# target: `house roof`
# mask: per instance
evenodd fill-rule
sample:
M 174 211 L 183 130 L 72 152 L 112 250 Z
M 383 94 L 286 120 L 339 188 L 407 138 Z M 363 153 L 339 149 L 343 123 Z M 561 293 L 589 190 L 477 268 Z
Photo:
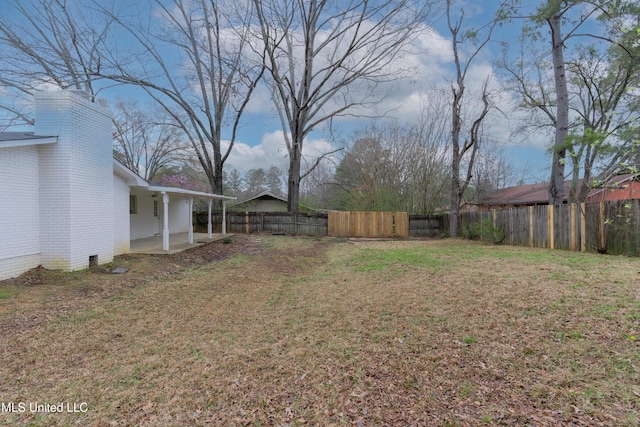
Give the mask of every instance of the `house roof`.
M 538 183 L 509 187 L 502 189 L 496 191 L 486 198 L 481 204 L 486 205 L 524 205 L 545 204 L 549 202 L 548 183 Z M 569 183 L 565 182 L 563 199 L 566 199 L 568 193 Z
M 597 194 L 607 190 L 608 189 L 613 189 L 620 188 L 624 183 L 638 179 L 639 174 L 621 174 L 623 175 L 618 175 L 614 177 L 608 182 L 593 189 L 589 194 L 590 198 Z
M 280 197 L 269 191 L 265 190 L 249 198 L 234 203 L 234 206 L 237 205 L 256 200 L 267 200 L 269 199 L 274 200 L 278 200 L 287 203 L 287 199 Z
M 0 148 L 18 147 L 22 146 L 37 145 L 55 143 L 57 142 L 57 136 L 34 135 L 34 132 L 0 132 Z
M 124 179 L 127 184 L 131 187 L 140 187 L 145 188 L 149 186 L 149 183 L 137 174 L 115 158 L 113 158 L 113 169 L 115 174 Z
M 222 200 L 235 200 L 235 197 L 226 196 L 174 187 L 157 186 L 151 185 L 144 179 L 115 158 L 113 160 L 113 165 L 114 173 L 124 179 L 129 186 L 153 192 L 157 192 L 171 194 L 177 194 L 204 198 Z
M 548 188 L 549 184 L 545 182 L 543 183 L 531 184 L 509 187 L 496 191 L 479 204 L 487 206 L 500 205 L 529 205 L 548 204 L 549 198 Z M 625 182 L 636 178 L 638 174 L 626 174 L 615 176 L 605 184 L 591 190 L 588 196 L 592 196 L 608 188 L 616 188 Z M 564 180 L 563 200 L 566 201 L 570 192 L 571 180 Z

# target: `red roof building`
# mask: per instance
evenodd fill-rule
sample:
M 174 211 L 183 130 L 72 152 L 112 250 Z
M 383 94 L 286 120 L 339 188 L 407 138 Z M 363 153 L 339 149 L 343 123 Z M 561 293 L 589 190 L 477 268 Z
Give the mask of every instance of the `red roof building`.
M 483 210 L 530 206 L 549 205 L 548 183 L 537 183 L 510 187 L 496 191 L 477 205 Z M 589 192 L 586 202 L 640 199 L 640 181 L 637 174 L 626 174 L 617 176 L 607 183 L 594 188 Z M 565 180 L 563 200 L 567 203 L 571 182 L 570 180 Z

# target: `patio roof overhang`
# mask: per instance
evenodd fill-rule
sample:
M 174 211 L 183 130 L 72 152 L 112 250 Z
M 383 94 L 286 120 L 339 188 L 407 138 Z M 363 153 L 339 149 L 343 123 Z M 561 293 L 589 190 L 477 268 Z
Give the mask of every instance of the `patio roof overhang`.
M 196 197 L 208 200 L 208 238 L 212 239 L 212 204 L 213 200 L 221 200 L 223 209 L 222 222 L 222 234 L 226 234 L 226 202 L 229 200 L 235 200 L 235 197 L 214 194 L 172 187 L 154 186 L 149 186 L 142 189 L 152 192 L 161 193 L 163 201 L 163 251 L 169 251 L 169 238 L 170 234 L 168 225 L 169 205 L 169 195 L 174 195 L 185 196 L 189 198 L 189 210 L 190 214 L 188 220 L 188 243 L 193 245 L 193 199 Z
M 226 234 L 226 202 L 230 200 L 235 200 L 237 197 L 227 196 L 173 187 L 157 186 L 151 185 L 145 180 L 116 159 L 114 157 L 113 162 L 113 167 L 114 173 L 124 179 L 128 186 L 139 191 L 145 191 L 162 194 L 163 204 L 163 251 L 169 251 L 169 237 L 168 216 L 169 196 L 174 195 L 188 197 L 190 213 L 193 211 L 193 198 L 197 197 L 209 201 L 208 229 L 208 238 L 212 239 L 212 232 L 211 213 L 213 200 L 221 200 L 223 208 L 222 230 L 222 234 Z M 189 215 L 188 234 L 188 243 L 193 245 L 193 215 Z
M 149 186 L 147 189 L 148 191 L 171 194 L 176 194 L 202 198 L 210 200 L 235 200 L 236 197 L 220 195 L 216 194 L 196 191 L 173 187 L 155 186 Z

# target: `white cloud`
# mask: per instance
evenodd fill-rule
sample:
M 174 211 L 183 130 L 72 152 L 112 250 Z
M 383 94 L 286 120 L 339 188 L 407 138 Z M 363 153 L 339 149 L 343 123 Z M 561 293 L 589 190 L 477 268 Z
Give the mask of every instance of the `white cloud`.
M 245 109 L 245 114 L 271 114 L 277 121 L 277 116 L 274 110 L 273 102 L 271 93 L 267 86 L 261 83 L 253 92 L 251 98 Z
M 272 166 L 276 166 L 282 169 L 287 163 L 287 151 L 281 131 L 264 134 L 260 143 L 256 145 L 252 146 L 242 142 L 236 142 L 225 164 L 225 169 L 227 172 L 233 169 L 237 169 L 240 174 L 243 175 L 250 170 L 260 168 L 267 169 Z
M 260 144 L 252 146 L 242 142 L 236 142 L 225 165 L 225 171 L 229 171 L 236 168 L 241 175 L 246 174 L 249 170 L 261 168 L 266 170 L 273 166 L 279 167 L 285 176 L 288 169 L 288 154 L 284 139 L 284 135 L 282 131 L 274 131 L 276 132 L 265 133 L 262 138 Z M 334 149 L 329 142 L 322 138 L 318 139 L 312 139 L 306 138 L 303 144 L 303 156 L 309 161 L 313 161 L 319 156 Z

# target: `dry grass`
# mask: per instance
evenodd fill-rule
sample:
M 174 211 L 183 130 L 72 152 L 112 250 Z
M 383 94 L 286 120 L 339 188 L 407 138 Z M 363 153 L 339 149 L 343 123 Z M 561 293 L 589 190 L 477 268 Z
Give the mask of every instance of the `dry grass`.
M 0 425 L 154 425 L 355 426 L 580 425 L 637 425 L 640 406 L 640 260 L 634 259 L 488 245 L 460 240 L 379 242 L 355 242 L 269 236 L 237 236 L 231 245 L 214 244 L 180 257 L 128 257 L 117 260 L 132 270 L 120 277 L 99 272 L 58 273 L 38 271 L 20 280 L 0 283 L 0 403 L 87 403 L 87 413 L 30 413 L 0 413 Z

